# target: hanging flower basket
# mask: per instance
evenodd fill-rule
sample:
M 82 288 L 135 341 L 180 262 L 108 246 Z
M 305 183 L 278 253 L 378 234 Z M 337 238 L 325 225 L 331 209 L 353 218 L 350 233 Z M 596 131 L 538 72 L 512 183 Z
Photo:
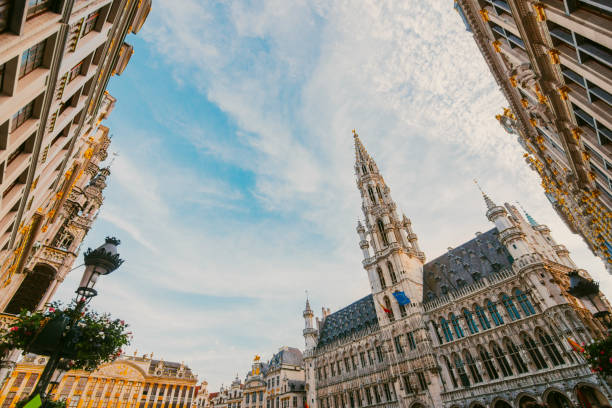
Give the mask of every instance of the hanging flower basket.
M 69 360 L 69 367 L 75 369 L 95 370 L 101 364 L 115 360 L 122 352 L 122 347 L 130 343 L 131 333 L 126 331 L 128 326 L 123 320 L 113 319 L 107 314 L 100 314 L 86 309 L 82 310 L 74 303 L 65 308 L 61 308 L 59 304 L 55 304 L 44 311 L 34 312 L 22 311 L 14 323 L 2 335 L 0 342 L 0 349 L 21 349 L 26 353 L 30 352 L 41 355 L 51 355 L 62 345 L 60 356 Z M 72 322 L 72 328 L 68 328 Z
M 607 337 L 596 341 L 590 344 L 584 346 L 584 356 L 591 367 L 592 371 L 600 374 L 604 377 L 612 376 L 612 335 L 608 335 Z

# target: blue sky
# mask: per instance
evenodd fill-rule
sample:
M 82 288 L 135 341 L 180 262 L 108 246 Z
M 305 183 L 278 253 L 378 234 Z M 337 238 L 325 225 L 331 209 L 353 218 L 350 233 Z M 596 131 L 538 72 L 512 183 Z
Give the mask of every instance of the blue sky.
M 527 168 L 515 137 L 505 133 L 493 117 L 506 105 L 473 41 L 449 1 L 369 1 L 269 0 L 234 2 L 191 0 L 155 0 L 151 15 L 139 35 L 127 38 L 136 50 L 124 74 L 111 80 L 109 90 L 119 101 L 106 124 L 113 135 L 111 150 L 118 152 L 101 214 L 82 247 L 97 246 L 107 234 L 121 238 L 120 252 L 127 261 L 117 272 L 100 280 L 94 306 L 127 320 L 136 334 L 130 350 L 188 363 L 213 389 L 245 374 L 255 353 L 267 359 L 282 345 L 302 347 L 303 309 L 306 289 L 316 310 L 323 306 L 337 309 L 369 293 L 355 229 L 361 205 L 353 174 L 354 155 L 351 129 L 356 128 L 369 152 L 374 156 L 400 209 L 410 218 L 429 260 L 473 237 L 475 232 L 493 228 L 484 216 L 485 206 L 471 179 L 477 178 L 497 203 L 520 201 L 539 222 L 549 225 L 555 238 L 569 248 L 575 261 L 595 276 L 609 295 L 612 284 L 600 261 L 592 256 L 580 238 L 571 234 L 549 206 L 535 173 Z M 66 279 L 57 296 L 68 299 L 81 276 L 77 270 Z

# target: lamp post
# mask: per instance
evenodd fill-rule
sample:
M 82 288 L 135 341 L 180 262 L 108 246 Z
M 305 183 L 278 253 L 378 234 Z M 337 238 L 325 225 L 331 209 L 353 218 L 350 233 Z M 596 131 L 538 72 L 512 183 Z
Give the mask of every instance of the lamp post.
M 49 356 L 49 358 L 41 377 L 31 396 L 33 397 L 39 394 L 43 403 L 43 408 L 47 406 L 48 397 L 47 393 L 47 389 L 53 377 L 58 377 L 58 373 L 56 373 L 64 349 L 68 344 L 67 338 L 68 334 L 72 332 L 80 318 L 82 312 L 91 299 L 98 294 L 94 287 L 100 275 L 107 275 L 116 270 L 124 261 L 120 258 L 117 252 L 117 247 L 121 241 L 113 237 L 106 237 L 104 244 L 93 250 L 90 248 L 85 252 L 84 257 L 85 270 L 82 277 L 80 284 L 76 292 L 75 306 L 74 313 L 66 323 L 57 347 Z

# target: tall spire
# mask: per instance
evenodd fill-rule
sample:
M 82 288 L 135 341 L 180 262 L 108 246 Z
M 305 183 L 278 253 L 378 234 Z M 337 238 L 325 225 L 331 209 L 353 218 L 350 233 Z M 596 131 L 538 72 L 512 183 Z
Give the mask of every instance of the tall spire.
M 356 162 L 359 163 L 364 163 L 370 161 L 371 159 L 369 155 L 359 138 L 359 136 L 355 129 L 352 130 L 352 131 L 354 138 L 356 158 Z
M 482 189 L 478 183 L 476 179 L 474 179 L 474 181 L 480 191 L 481 192 L 488 210 L 489 210 L 496 207 L 496 205 L 488 196 Z

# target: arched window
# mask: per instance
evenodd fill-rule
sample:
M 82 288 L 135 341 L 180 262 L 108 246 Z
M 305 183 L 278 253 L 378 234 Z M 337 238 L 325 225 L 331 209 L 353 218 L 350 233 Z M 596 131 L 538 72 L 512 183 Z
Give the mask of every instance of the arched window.
M 489 300 L 487 304 L 487 308 L 496 326 L 498 326 L 502 324 L 504 324 L 504 322 L 501 316 L 498 311 L 496 306 L 493 302 Z
M 371 201 L 374 205 L 376 202 L 375 197 L 373 191 L 371 187 L 368 187 L 368 194 Z
M 539 338 L 554 366 L 564 364 L 564 361 L 556 346 L 550 336 L 542 331 L 539 331 Z
M 447 342 L 449 342 L 453 340 L 453 336 L 449 326 L 448 322 L 445 318 L 441 318 L 440 323 L 445 338 Z
M 458 339 L 464 337 L 464 333 L 462 328 L 459 322 L 459 320 L 457 316 L 453 314 L 452 313 L 450 318 L 452 323 L 453 328 Z
M 386 284 L 382 270 L 379 266 L 377 269 L 377 273 L 381 288 L 381 289 L 385 289 L 386 288 Z
M 364 175 L 367 174 L 367 170 L 365 165 L 362 165 L 362 171 Z
M 377 184 L 376 188 L 377 194 L 380 200 L 384 199 L 383 198 L 381 191 L 379 186 Z
M 530 336 L 524 333 L 522 336 L 524 345 L 530 356 L 533 362 L 538 370 L 540 369 L 547 368 L 547 364 L 535 342 Z
M 527 367 L 522 358 L 517 347 L 510 339 L 506 338 L 505 343 L 508 353 L 518 373 L 522 374 L 528 371 Z
M 431 321 L 432 326 L 438 340 L 441 345 L 443 342 L 442 338 L 440 335 L 438 328 L 438 326 L 435 321 Z
M 379 219 L 377 222 L 378 227 L 380 235 L 384 245 L 386 246 L 389 245 L 387 237 L 385 231 L 383 222 Z
M 384 298 L 385 307 L 391 312 L 386 314 L 389 316 L 390 321 L 394 321 L 394 315 L 393 310 L 389 299 L 386 295 Z
M 535 314 L 535 311 L 531 303 L 527 297 L 525 293 L 518 289 L 516 289 L 515 294 L 515 296 L 519 304 L 527 317 L 528 316 Z
M 499 377 L 497 370 L 494 365 L 492 361 L 491 357 L 487 350 L 483 346 L 479 346 L 479 353 L 482 361 L 484 365 L 490 380 L 498 379 Z
M 483 330 L 486 330 L 491 328 L 490 322 L 489 321 L 482 307 L 478 305 L 475 307 L 475 311 L 481 326 Z
M 478 328 L 475 322 L 472 313 L 467 309 L 463 309 L 463 314 L 469 330 L 471 334 L 474 334 L 479 332 Z
M 504 377 L 510 376 L 513 374 L 510 366 L 508 362 L 502 349 L 495 342 L 491 342 L 491 347 L 496 360 L 498 364 L 502 371 Z
M 461 358 L 458 354 L 454 354 L 454 363 L 462 385 L 465 387 L 469 387 L 470 385 L 469 379 L 465 370 L 464 364 Z
M 374 168 L 373 168 L 372 164 L 369 164 L 369 168 L 371 172 L 374 172 Z
M 458 386 L 454 373 L 453 368 L 446 356 L 443 356 L 443 359 L 447 368 L 448 372 L 454 388 L 457 388 Z
M 504 294 L 502 296 L 502 302 L 511 320 L 515 320 L 520 319 L 520 315 L 512 300 L 508 295 Z
M 397 282 L 397 278 L 392 265 L 390 262 L 387 262 L 387 268 L 388 268 L 392 283 L 392 284 L 396 284 Z
M 475 383 L 479 383 L 483 381 L 482 377 L 479 372 L 475 361 L 471 354 L 468 350 L 464 350 L 464 355 L 465 361 L 467 365 L 471 375 L 474 382 Z

